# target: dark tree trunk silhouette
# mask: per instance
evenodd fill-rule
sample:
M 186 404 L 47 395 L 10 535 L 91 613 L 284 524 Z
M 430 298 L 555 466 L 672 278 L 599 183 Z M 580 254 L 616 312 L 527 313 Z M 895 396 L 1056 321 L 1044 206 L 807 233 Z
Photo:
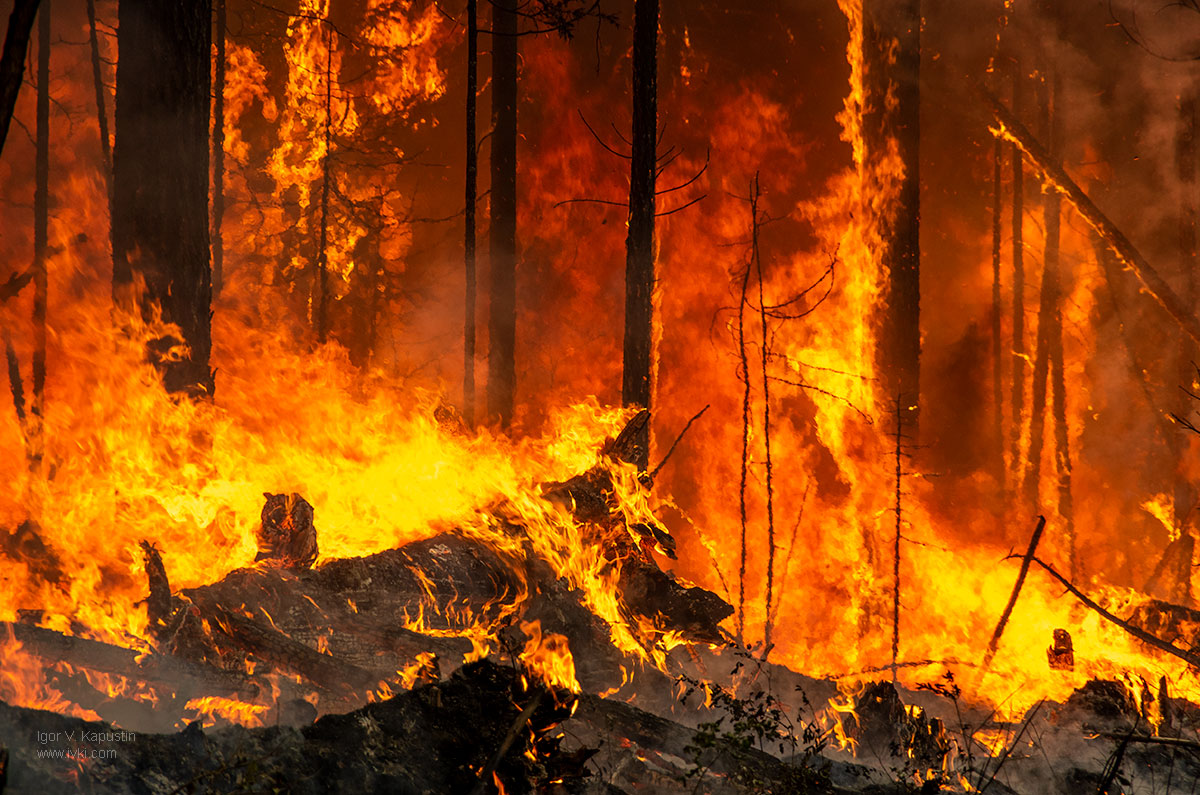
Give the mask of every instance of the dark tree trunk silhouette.
M 16 0 L 9 18 L 2 52 L 0 52 L 0 154 L 2 152 L 15 108 L 16 102 L 22 82 L 26 56 L 34 22 L 38 7 L 38 0 Z
M 215 0 L 214 42 L 215 46 L 212 152 L 213 163 L 212 176 L 212 222 L 211 237 L 213 297 L 219 296 L 224 278 L 223 242 L 221 229 L 225 207 L 224 182 L 224 93 L 226 77 L 226 0 Z
M 315 297 L 313 301 L 313 320 L 319 345 L 327 342 L 329 329 L 328 310 L 328 239 L 330 182 L 332 178 L 331 167 L 332 125 L 332 54 L 333 28 L 329 26 L 327 36 L 327 48 L 325 69 L 324 126 L 324 137 L 325 149 L 322 161 L 322 180 L 318 248 L 316 260 L 316 274 Z
M 1021 446 L 1021 430 L 1023 426 L 1026 358 L 1025 343 L 1024 291 L 1025 284 L 1023 240 L 1024 194 L 1024 170 L 1023 155 L 1017 144 L 1013 143 L 1010 148 L 1012 175 L 1012 215 L 1011 222 L 1013 283 L 1012 334 L 1012 417 L 1010 428 L 1010 449 L 1013 472 L 1019 473 Z M 1013 87 L 1013 114 L 1020 114 L 1023 74 L 1019 60 L 1014 68 Z
M 632 81 L 632 148 L 628 227 L 626 246 L 626 290 L 622 398 L 625 405 L 649 408 L 652 400 L 653 336 L 653 294 L 655 282 L 655 208 L 657 121 L 657 43 L 659 12 L 659 0 L 636 0 L 634 14 L 633 74 Z M 647 424 L 640 439 L 636 462 L 642 471 L 646 468 L 649 444 L 649 428 Z
M 164 320 L 179 325 L 183 340 L 161 339 L 151 344 L 151 353 L 159 363 L 167 390 L 196 396 L 212 394 L 214 381 L 209 365 L 211 342 L 211 274 L 208 221 L 211 0 L 183 0 L 169 3 L 156 0 L 122 0 L 119 9 L 117 87 L 114 159 L 114 200 L 112 224 L 114 301 L 129 311 L 137 306 L 148 319 L 160 305 Z M 180 341 L 187 345 L 188 355 L 165 361 L 163 350 Z M 144 293 L 136 282 L 144 281 Z
M 1045 234 L 1043 253 L 1043 269 L 1034 353 L 1034 366 L 1030 415 L 1028 459 L 1024 477 L 1024 494 L 1029 510 L 1039 512 L 1042 495 L 1040 491 L 1041 467 L 1047 418 L 1051 345 L 1058 303 L 1058 270 L 1060 202 L 1058 191 L 1048 190 L 1043 193 L 1042 209 Z M 1044 82 L 1038 84 L 1039 126 L 1041 139 L 1050 142 L 1052 133 L 1050 86 Z
M 920 372 L 919 195 L 920 89 L 920 0 L 863 0 L 863 54 L 865 93 L 862 125 L 868 168 L 887 154 L 891 137 L 896 140 L 904 170 L 897 201 L 874 220 L 882 239 L 881 264 L 888 269 L 880 355 L 886 395 L 901 395 L 909 416 L 904 419 L 910 435 L 917 440 Z
M 93 79 L 97 109 L 97 120 L 104 176 L 109 203 L 109 210 L 111 216 L 113 191 L 112 180 L 112 155 L 109 131 L 107 104 L 105 97 L 98 36 L 95 0 L 87 0 L 87 11 L 89 22 L 89 41 Z
M 1180 193 L 1179 249 L 1183 276 L 1182 297 L 1188 307 L 1196 306 L 1197 290 L 1195 269 L 1197 265 L 1196 192 L 1196 94 L 1188 90 L 1180 97 L 1176 153 L 1176 170 Z M 1197 499 L 1196 490 L 1191 484 L 1191 480 L 1183 471 L 1177 471 L 1174 492 L 1175 525 L 1183 529 L 1186 518 Z M 1180 384 L 1190 384 L 1195 375 L 1192 363 L 1196 358 L 1195 346 L 1185 333 L 1177 337 L 1179 348 L 1176 381 Z M 1181 391 L 1177 394 L 1176 413 L 1184 417 L 1191 408 L 1189 396 Z M 1170 435 L 1177 460 L 1184 443 L 1183 437 L 1178 433 Z
M 1007 490 L 1006 481 L 1004 421 L 1003 357 L 1002 313 L 1003 309 L 1001 287 L 1003 146 L 1000 139 L 996 138 L 993 143 L 992 270 L 992 344 L 993 430 L 996 454 L 995 472 L 1002 494 Z
M 492 91 L 491 180 L 489 246 L 490 250 L 489 329 L 487 409 L 489 415 L 506 428 L 512 420 L 515 383 L 516 282 L 516 168 L 518 73 L 518 0 L 492 0 Z
M 469 427 L 475 424 L 476 296 L 477 290 L 476 261 L 476 213 L 478 168 L 477 155 L 477 131 L 478 27 L 477 0 L 467 0 L 467 45 L 466 132 L 465 225 L 464 234 L 464 263 L 465 285 L 463 409 L 464 420 Z
M 33 303 L 34 348 L 32 358 L 32 393 L 30 407 L 30 427 L 29 450 L 30 466 L 35 471 L 40 471 L 44 450 L 44 416 L 46 365 L 46 347 L 47 273 L 49 157 L 49 80 L 51 9 L 50 0 L 44 0 L 39 10 L 38 29 L 35 164 Z

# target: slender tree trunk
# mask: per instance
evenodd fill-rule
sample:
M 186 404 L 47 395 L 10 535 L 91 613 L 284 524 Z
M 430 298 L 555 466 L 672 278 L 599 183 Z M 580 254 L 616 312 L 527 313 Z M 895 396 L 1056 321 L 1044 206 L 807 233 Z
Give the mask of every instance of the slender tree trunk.
M 38 49 L 37 70 L 34 226 L 33 313 L 34 349 L 32 359 L 32 392 L 30 408 L 30 430 L 29 449 L 31 470 L 40 471 L 44 452 L 44 415 L 46 368 L 46 318 L 48 285 L 47 272 L 49 144 L 49 77 L 51 10 L 50 0 L 43 0 L 38 16 Z
M 1030 415 L 1030 445 L 1024 483 L 1025 496 L 1031 510 L 1038 511 L 1040 504 L 1040 488 L 1041 462 L 1047 418 L 1047 401 L 1050 382 L 1050 368 L 1058 299 L 1058 266 L 1060 219 L 1060 199 L 1057 191 L 1048 190 L 1043 193 L 1043 214 L 1045 233 L 1042 280 L 1035 350 L 1033 391 Z M 1050 141 L 1052 128 L 1050 86 L 1043 83 L 1039 87 L 1041 138 Z
M 996 475 L 1001 493 L 1007 492 L 1006 477 L 1004 424 L 1003 355 L 1002 316 L 1003 309 L 1001 293 L 1002 205 L 1003 148 L 1000 138 L 995 138 L 993 152 L 992 260 L 993 280 L 992 286 L 993 431 L 996 447 Z
M 367 331 L 365 365 L 370 366 L 375 352 L 378 336 L 381 291 L 383 287 L 383 275 L 384 267 L 380 249 L 381 232 L 373 229 L 369 233 L 369 254 L 368 259 L 370 278 L 369 284 L 370 296 L 368 309 L 369 313 L 369 323 Z
M 1024 424 L 1025 372 L 1026 365 L 1024 300 L 1025 280 L 1023 253 L 1024 181 L 1023 156 L 1018 146 L 1014 143 L 1009 147 L 1012 172 L 1012 215 L 1011 222 L 1013 283 L 1012 298 L 1012 409 L 1010 429 L 1010 450 L 1013 472 L 1020 474 L 1021 448 L 1021 430 Z M 1020 112 L 1024 75 L 1019 60 L 1013 70 L 1013 114 Z
M 38 6 L 38 0 L 16 0 L 9 18 L 2 52 L 0 52 L 0 153 L 2 153 L 22 82 L 26 55 Z
M 1176 152 L 1176 170 L 1180 193 L 1179 249 L 1184 282 L 1181 296 L 1190 310 L 1196 307 L 1197 290 L 1195 270 L 1197 266 L 1196 193 L 1196 94 L 1189 89 L 1180 97 Z M 1187 476 L 1177 467 L 1174 492 L 1175 525 L 1184 532 L 1188 532 L 1184 526 L 1192 507 L 1196 501 L 1196 492 Z M 1194 345 L 1186 334 L 1179 334 L 1178 341 L 1177 381 L 1181 384 L 1190 384 L 1196 376 L 1192 364 L 1196 357 Z M 1185 417 L 1191 409 L 1189 396 L 1178 391 L 1175 413 Z M 1171 434 L 1173 461 L 1179 462 L 1181 449 L 1186 443 L 1182 434 Z
M 767 556 L 766 589 L 764 604 L 766 618 L 764 627 L 763 660 L 769 653 L 772 645 L 771 636 L 772 632 L 771 607 L 774 592 L 776 544 L 775 544 L 773 463 L 772 458 L 770 412 L 770 380 L 768 372 L 768 363 L 770 355 L 768 325 L 764 289 L 764 276 L 759 243 L 758 201 L 760 196 L 759 176 L 756 172 L 751 192 L 752 230 L 752 262 L 757 276 L 761 339 L 760 358 L 761 375 L 763 387 L 763 425 L 767 527 Z
M 885 394 L 900 394 L 908 412 L 906 424 L 914 441 L 919 434 L 920 356 L 920 281 L 919 277 L 920 167 L 920 0 L 863 0 L 864 76 L 865 87 L 863 132 L 869 164 L 887 156 L 894 137 L 904 169 L 895 201 L 873 220 L 882 240 L 881 263 L 887 270 L 881 352 Z
M 466 158 L 464 256 L 465 287 L 463 413 L 466 424 L 470 427 L 475 424 L 475 380 L 477 280 L 476 269 L 476 213 L 478 168 L 477 157 L 477 135 L 478 27 L 477 0 L 467 0 L 467 51 L 466 124 Z
M 745 601 L 745 586 L 748 555 L 747 530 L 748 526 L 747 487 L 752 429 L 751 391 L 748 356 L 746 350 L 746 324 L 745 315 L 751 271 L 749 265 L 743 276 L 739 298 L 737 326 L 738 331 L 739 373 L 743 387 L 742 412 L 742 436 L 739 491 L 740 529 L 740 550 L 736 623 L 736 639 L 739 644 L 744 644 L 745 632 L 744 607 Z
M 324 108 L 325 112 L 324 138 L 325 148 L 322 164 L 322 181 L 317 269 L 316 299 L 314 309 L 314 324 L 316 328 L 318 344 L 324 344 L 328 337 L 328 235 L 330 182 L 332 178 L 331 169 L 332 123 L 332 53 L 333 31 L 332 26 L 328 26 Z
M 626 245 L 626 288 L 622 395 L 624 405 L 651 407 L 653 385 L 653 295 L 655 283 L 655 212 L 657 121 L 657 43 L 659 12 L 659 0 L 636 0 L 634 10 L 634 35 L 632 91 L 632 150 L 628 226 Z M 649 428 L 647 424 L 638 443 L 637 464 L 642 471 L 646 468 L 649 444 Z
M 114 300 L 128 310 L 137 304 L 147 319 L 159 305 L 164 319 L 181 327 L 183 340 L 161 339 L 152 343 L 150 353 L 163 372 L 166 389 L 195 396 L 213 393 L 213 374 L 209 367 L 211 343 L 211 275 L 208 216 L 210 78 L 212 14 L 210 0 L 122 0 L 119 7 L 116 127 L 112 231 Z M 175 361 L 161 354 L 178 341 L 186 344 L 189 353 Z M 145 292 L 137 296 L 135 276 L 145 281 Z
M 224 93 L 226 78 L 226 0 L 215 0 L 214 41 L 215 45 L 214 92 L 212 147 L 213 168 L 212 185 L 212 227 L 211 234 L 213 295 L 214 299 L 219 295 L 224 279 L 222 224 L 225 207 L 224 182 L 225 163 L 224 158 L 224 120 L 225 112 Z
M 493 47 L 492 52 L 492 108 L 490 220 L 489 237 L 490 259 L 488 375 L 487 384 L 487 412 L 505 428 L 512 421 L 515 386 L 516 286 L 516 220 L 517 210 L 516 165 L 518 77 L 518 0 L 492 0 Z
M 1059 274 L 1059 252 L 1061 221 L 1061 200 L 1057 191 L 1049 191 L 1046 200 L 1054 204 L 1047 216 L 1047 263 L 1053 262 L 1056 283 L 1050 333 L 1050 374 L 1053 397 L 1055 432 L 1055 457 L 1058 497 L 1058 512 L 1063 521 L 1064 543 L 1067 550 L 1071 580 L 1078 580 L 1079 572 L 1071 484 L 1072 474 L 1065 379 L 1061 292 L 1058 286 Z M 1049 136 L 1051 151 L 1061 152 L 1061 132 L 1063 128 L 1063 110 L 1060 106 L 1061 79 L 1056 69 L 1054 74 L 1050 99 L 1052 106 Z M 1049 255 L 1053 244 L 1053 257 Z
M 96 100 L 98 129 L 103 167 L 103 171 L 111 216 L 113 188 L 112 163 L 112 155 L 109 131 L 107 105 L 104 87 L 97 27 L 95 0 L 87 0 L 86 4 L 89 23 L 89 40 L 93 78 Z

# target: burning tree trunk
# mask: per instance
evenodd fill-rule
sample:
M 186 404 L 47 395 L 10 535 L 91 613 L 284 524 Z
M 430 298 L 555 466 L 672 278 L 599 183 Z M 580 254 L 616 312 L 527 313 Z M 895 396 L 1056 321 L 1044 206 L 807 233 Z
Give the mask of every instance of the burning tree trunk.
M 211 346 L 211 277 L 208 218 L 211 4 L 209 0 L 163 3 L 156 0 L 123 0 L 119 12 L 116 125 L 114 160 L 114 202 L 112 223 L 114 300 L 129 311 L 137 304 L 144 318 L 152 318 L 155 306 L 161 307 L 163 320 L 179 325 L 183 339 L 161 338 L 151 344 L 151 354 L 159 361 L 167 390 L 196 396 L 212 394 L 214 381 L 208 362 Z M 164 362 L 162 353 L 181 342 L 188 347 L 187 355 Z M 139 280 L 144 280 L 145 292 L 137 296 Z
M 214 41 L 215 45 L 214 94 L 212 133 L 212 224 L 211 239 L 212 261 L 212 288 L 214 297 L 219 296 L 224 277 L 222 232 L 221 227 L 225 209 L 224 178 L 225 165 L 224 160 L 224 95 L 226 71 L 226 0 L 215 0 Z
M 26 54 L 38 6 L 38 0 L 16 0 L 9 19 L 2 53 L 0 53 L 0 152 L 2 152 L 22 82 Z
M 659 9 L 658 0 L 636 0 L 634 12 L 632 143 L 628 231 L 626 245 L 626 291 L 622 399 L 625 404 L 649 408 L 652 397 L 653 339 L 653 295 L 655 280 L 655 208 L 657 121 L 657 44 Z M 648 425 L 635 463 L 644 471 L 648 462 Z
M 1004 431 L 1003 354 L 1001 281 L 1002 221 L 1002 163 L 1003 153 L 1002 142 L 996 140 L 993 147 L 992 268 L 992 377 L 993 399 L 993 431 L 996 448 L 995 472 L 1002 493 L 1007 491 L 1006 478 Z
M 332 130 L 332 59 L 333 27 L 325 20 L 328 27 L 326 45 L 324 116 L 324 154 L 322 158 L 322 179 L 318 249 L 316 259 L 317 276 L 313 304 L 313 318 L 318 343 L 323 344 L 327 341 L 329 328 L 328 309 L 328 234 L 330 206 Z
M 488 414 L 506 427 L 512 420 L 515 384 L 516 279 L 516 167 L 518 68 L 518 16 L 516 0 L 495 0 L 492 5 L 493 48 L 492 52 L 493 130 L 491 138 L 490 253 L 489 338 L 487 391 Z
M 1024 176 L 1023 152 L 1014 142 L 1010 149 L 1012 173 L 1012 267 L 1013 271 L 1012 346 L 1012 415 L 1009 440 L 1013 470 L 1019 473 L 1021 430 L 1023 426 L 1026 358 L 1025 345 L 1024 291 L 1025 277 L 1023 260 Z M 1013 113 L 1019 113 L 1024 76 L 1019 60 L 1014 68 L 1013 89 Z
M 467 0 L 467 36 L 466 139 L 464 257 L 465 291 L 464 338 L 463 417 L 468 426 L 473 426 L 475 421 L 475 376 L 477 283 L 476 268 L 476 215 L 478 167 L 476 118 L 477 114 L 478 30 L 477 0 Z
M 101 59 L 97 29 L 95 0 L 87 0 L 87 9 L 89 24 L 89 42 L 93 80 L 97 109 L 97 120 L 104 177 L 109 205 L 110 217 L 112 211 L 113 179 L 112 168 L 113 168 L 107 109 L 101 65 Z
M 32 397 L 30 405 L 30 434 L 28 451 L 31 469 L 36 472 L 41 469 L 44 446 L 44 411 L 46 368 L 46 323 L 47 275 L 49 140 L 49 72 L 51 7 L 49 0 L 44 0 L 39 12 L 37 79 L 34 226 L 34 293 L 33 314 L 34 348 L 32 359 Z
M 1196 195 L 1196 93 L 1188 92 L 1180 98 L 1176 153 L 1176 169 L 1180 193 L 1180 211 L 1179 234 L 1180 264 L 1184 279 L 1182 298 L 1188 307 L 1196 306 L 1196 280 L 1195 269 L 1197 264 Z M 1182 528 L 1197 498 L 1196 490 L 1183 472 L 1177 470 L 1174 492 L 1174 520 L 1177 527 Z M 1192 362 L 1196 360 L 1195 347 L 1184 333 L 1178 336 L 1177 381 L 1181 384 L 1190 384 L 1196 374 Z M 1187 443 L 1178 433 L 1168 435 L 1177 459 Z M 1184 417 L 1190 408 L 1187 394 L 1179 394 L 1176 413 Z
M 1041 496 L 1040 487 L 1041 462 L 1045 433 L 1049 380 L 1052 339 L 1056 332 L 1058 312 L 1058 266 L 1060 223 L 1060 203 L 1056 191 L 1048 190 L 1043 193 L 1043 220 L 1045 231 L 1043 251 L 1043 272 L 1038 316 L 1034 364 L 1034 375 L 1030 422 L 1028 463 L 1024 481 L 1025 497 L 1031 508 L 1036 510 Z M 1052 138 L 1051 127 L 1054 122 L 1051 115 L 1049 85 L 1039 84 L 1040 122 L 1043 137 Z
M 863 51 L 864 89 L 862 128 L 868 166 L 877 169 L 889 155 L 891 140 L 896 142 L 902 175 L 886 175 L 886 179 L 898 178 L 894 197 L 872 221 L 880 237 L 880 263 L 888 272 L 885 294 L 886 312 L 883 322 L 881 352 L 885 395 L 901 395 L 910 408 L 909 429 L 915 439 L 918 431 L 919 379 L 920 371 L 919 198 L 920 0 L 863 0 Z

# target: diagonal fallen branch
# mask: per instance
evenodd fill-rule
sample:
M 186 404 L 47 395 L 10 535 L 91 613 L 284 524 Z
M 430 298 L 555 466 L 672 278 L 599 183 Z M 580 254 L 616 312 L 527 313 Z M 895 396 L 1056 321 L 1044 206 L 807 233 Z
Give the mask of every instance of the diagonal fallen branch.
M 1046 524 L 1045 516 L 1039 516 L 1038 523 L 1032 536 L 1026 553 L 1023 557 L 1019 573 L 1012 592 L 999 620 L 988 646 L 983 663 L 985 668 L 989 665 L 996 652 L 1001 637 L 1017 601 L 1024 582 Z
M 992 129 L 993 134 L 1011 142 L 1020 149 L 1033 166 L 1037 168 L 1050 184 L 1068 199 L 1082 218 L 1087 222 L 1123 263 L 1133 271 L 1147 291 L 1194 341 L 1200 342 L 1200 324 L 1195 315 L 1119 229 L 1095 204 L 1012 112 L 987 90 L 981 88 L 979 92 L 998 125 Z
M 1081 592 L 1068 580 L 1048 564 L 1035 557 L 1031 557 L 1032 561 L 1040 566 L 1083 604 L 1104 618 L 1145 643 L 1180 659 L 1200 669 L 1200 654 L 1178 647 L 1131 624 L 1110 612 Z M 1017 557 L 1013 555 L 1005 559 L 1009 559 Z

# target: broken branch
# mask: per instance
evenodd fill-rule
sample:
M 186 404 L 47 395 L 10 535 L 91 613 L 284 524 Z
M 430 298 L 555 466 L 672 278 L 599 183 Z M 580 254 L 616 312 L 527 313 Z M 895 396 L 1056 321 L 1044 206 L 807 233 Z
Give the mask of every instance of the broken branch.
M 1026 577 L 1032 560 L 1045 527 L 1046 520 L 1044 516 L 1039 516 L 1037 525 L 1032 535 L 1029 546 L 1023 560 L 1012 592 L 999 620 L 988 646 L 983 665 L 987 667 L 990 663 L 997 649 L 999 641 L 1014 608 Z
M 1200 667 L 1200 655 L 1178 647 L 1131 624 L 1111 613 L 1077 589 L 1073 584 L 1048 564 L 1035 557 L 1030 559 L 1039 565 L 1082 603 L 1109 621 L 1145 643 L 1180 659 L 1193 666 Z

